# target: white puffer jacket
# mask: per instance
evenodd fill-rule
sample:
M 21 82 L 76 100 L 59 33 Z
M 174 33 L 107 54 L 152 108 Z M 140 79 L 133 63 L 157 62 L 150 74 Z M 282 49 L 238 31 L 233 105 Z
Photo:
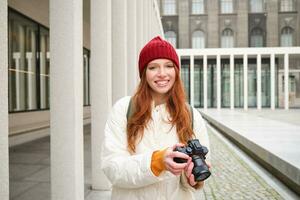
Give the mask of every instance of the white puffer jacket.
M 102 169 L 112 184 L 112 199 L 117 200 L 174 200 L 190 200 L 194 199 L 194 194 L 195 190 L 188 184 L 185 175 L 176 176 L 167 171 L 162 172 L 157 178 L 151 171 L 151 159 L 153 151 L 157 150 L 161 150 L 174 145 L 179 142 L 176 133 L 176 128 L 171 126 L 168 122 L 168 114 L 165 105 L 153 106 L 152 119 L 144 133 L 142 140 L 136 145 L 136 154 L 131 156 L 127 149 L 127 143 L 126 130 L 127 120 L 126 115 L 130 99 L 130 97 L 124 97 L 117 102 L 113 107 L 105 127 L 105 135 L 101 157 Z M 209 144 L 206 127 L 203 119 L 198 111 L 194 108 L 194 131 L 201 144 L 209 148 Z

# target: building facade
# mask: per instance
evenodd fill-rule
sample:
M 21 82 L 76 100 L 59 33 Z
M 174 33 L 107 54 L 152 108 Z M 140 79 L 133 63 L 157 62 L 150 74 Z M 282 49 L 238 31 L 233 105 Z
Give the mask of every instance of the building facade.
M 300 1 L 294 0 L 160 0 L 159 2 L 165 36 L 176 48 L 181 49 L 229 48 L 236 48 L 293 47 L 300 46 Z M 289 57 L 289 107 L 300 107 L 300 68 L 299 55 Z M 257 107 L 256 97 L 257 95 L 257 64 L 256 57 L 248 56 L 248 107 Z M 270 56 L 262 55 L 262 72 L 261 76 L 262 98 L 262 107 L 270 107 Z M 229 107 L 230 93 L 229 58 L 222 57 L 221 60 L 221 97 L 221 107 Z M 284 76 L 283 67 L 284 63 L 283 56 L 276 56 L 275 60 L 276 82 L 276 107 L 284 107 Z M 208 59 L 208 107 L 217 107 L 216 94 L 217 89 L 216 82 L 216 56 Z M 242 59 L 238 58 L 234 58 L 235 107 L 243 107 L 243 72 L 242 74 L 243 64 Z M 203 59 L 195 59 L 195 82 L 194 86 L 197 93 L 195 101 L 195 107 L 203 107 L 203 99 L 202 95 L 203 91 L 196 89 L 203 86 L 196 83 L 202 83 Z M 182 73 L 187 93 L 190 93 L 189 74 L 190 59 L 182 58 Z

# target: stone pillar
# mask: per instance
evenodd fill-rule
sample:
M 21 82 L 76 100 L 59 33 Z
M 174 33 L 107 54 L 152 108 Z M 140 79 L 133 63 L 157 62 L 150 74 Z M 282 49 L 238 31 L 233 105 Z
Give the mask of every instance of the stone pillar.
M 84 200 L 83 149 L 83 56 L 82 11 L 82 0 L 50 0 L 50 28 L 51 76 L 51 88 L 50 95 L 51 101 L 50 112 L 51 154 L 51 198 L 55 200 L 59 199 L 64 200 Z
M 194 83 L 195 85 L 194 78 L 194 55 L 190 55 L 190 104 L 193 108 L 194 104 Z
M 247 54 L 244 54 L 243 57 L 243 68 L 244 80 L 243 84 L 244 82 L 244 110 L 248 110 L 248 58 Z
M 217 66 L 216 64 L 217 70 L 217 109 L 220 109 L 221 107 L 221 97 L 222 99 L 221 94 L 221 57 L 219 53 L 216 58 L 217 62 Z
M 8 62 L 7 54 L 8 56 L 7 25 L 7 0 L 0 0 L 0 42 L 1 46 L 0 51 L 0 106 L 0 156 L 1 163 L 0 168 L 0 200 L 9 200 L 9 170 L 8 147 L 8 70 Z
M 111 31 L 111 0 L 91 0 L 91 60 L 90 67 L 91 111 L 91 140 L 92 162 L 92 189 L 105 190 L 110 189 L 110 184 L 108 180 L 101 169 L 101 162 L 100 158 L 105 125 L 112 103 L 112 87 L 111 83 L 112 77 L 112 49 L 111 38 L 112 40 Z
M 42 35 L 40 39 L 40 47 L 41 45 L 40 54 L 40 75 L 39 73 L 40 79 L 40 107 L 41 109 L 45 109 L 47 107 L 46 102 L 46 66 L 46 52 L 47 54 L 46 44 L 47 40 L 45 35 Z
M 208 48 L 215 48 L 219 47 L 219 12 L 218 1 L 216 0 L 208 0 L 210 1 L 205 1 L 207 2 L 208 18 L 208 23 L 207 21 L 208 26 L 208 30 L 207 32 L 209 33 L 208 42 Z
M 275 82 L 275 54 L 271 54 L 270 61 L 271 65 L 270 63 L 270 73 L 271 77 L 270 81 L 271 89 L 270 87 L 271 93 L 271 109 L 274 110 L 275 108 L 275 87 L 276 89 Z
M 257 109 L 259 109 L 260 111 L 261 107 L 261 90 L 262 92 L 261 88 L 262 90 L 261 85 L 261 55 L 259 54 L 257 54 Z
M 136 0 L 129 0 L 131 1 L 127 1 L 127 28 L 128 32 L 127 37 L 127 47 L 128 45 L 127 52 L 127 58 L 128 68 L 127 72 L 128 82 L 127 95 L 133 95 L 137 85 L 138 70 L 137 57 L 137 53 L 136 49 L 137 45 L 137 8 L 137 4 Z
M 267 47 L 277 47 L 281 44 L 279 44 L 279 39 L 278 32 L 279 34 L 278 23 L 278 1 L 266 1 L 266 13 L 268 14 L 266 23 L 267 37 Z
M 113 51 L 112 58 L 112 75 L 113 73 L 112 81 L 112 98 L 113 104 L 119 99 L 127 95 L 127 50 L 128 49 L 127 42 L 127 2 L 123 0 L 112 0 L 112 53 Z
M 232 53 L 230 56 L 230 109 L 234 109 L 234 56 Z
M 238 2 L 237 17 L 237 25 L 238 23 L 237 30 L 237 37 L 236 39 L 237 43 L 237 47 L 248 47 L 248 2 L 250 1 L 246 0 L 239 0 Z
M 190 47 L 189 38 L 189 1 L 187 0 L 179 0 L 181 1 L 177 1 L 178 5 L 178 29 L 177 48 L 188 48 Z

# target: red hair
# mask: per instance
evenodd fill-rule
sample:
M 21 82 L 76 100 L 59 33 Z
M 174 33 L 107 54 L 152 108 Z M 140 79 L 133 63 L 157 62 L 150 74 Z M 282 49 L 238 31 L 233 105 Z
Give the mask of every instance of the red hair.
M 134 107 L 134 111 L 132 116 L 128 119 L 127 128 L 127 148 L 130 153 L 135 153 L 137 141 L 142 139 L 144 132 L 144 130 L 151 119 L 152 108 L 151 106 L 152 102 L 151 89 L 147 82 L 146 77 L 146 67 L 143 72 L 140 83 L 134 96 L 132 100 Z M 171 118 L 170 122 L 172 126 L 176 126 L 177 134 L 180 142 L 186 144 L 188 140 L 194 136 L 194 133 L 192 129 L 190 112 L 186 104 L 186 98 L 184 90 L 183 84 L 179 76 L 179 70 L 174 66 L 175 72 L 175 81 L 173 86 L 168 92 L 167 97 L 166 106 Z

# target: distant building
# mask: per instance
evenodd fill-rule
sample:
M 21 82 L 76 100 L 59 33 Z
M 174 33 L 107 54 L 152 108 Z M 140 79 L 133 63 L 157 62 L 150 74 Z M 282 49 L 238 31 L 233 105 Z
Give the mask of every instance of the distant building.
M 158 0 L 166 39 L 172 43 L 176 48 L 181 49 L 222 48 L 255 47 L 285 47 L 300 46 L 300 1 L 296 0 Z M 289 100 L 290 107 L 300 107 L 300 65 L 299 56 L 289 56 Z M 270 60 L 268 56 L 262 56 L 262 107 L 269 107 L 270 103 L 270 90 Z M 248 107 L 256 107 L 255 97 L 256 95 L 256 59 L 248 58 L 248 100 Z M 283 57 L 279 55 L 276 59 L 276 107 L 283 107 Z M 224 92 L 228 91 L 229 83 L 229 59 L 222 59 L 221 63 L 222 81 L 222 107 L 229 107 L 229 95 Z M 216 64 L 216 59 L 207 60 L 210 71 L 208 71 L 208 100 L 209 107 L 216 107 L 216 102 L 213 94 L 216 89 L 214 85 L 209 85 L 214 83 L 216 78 L 214 75 Z M 242 67 L 240 59 L 235 59 L 235 85 L 238 89 L 244 77 L 237 75 L 241 73 Z M 242 107 L 242 99 L 242 89 L 239 94 L 236 89 L 235 94 L 236 98 L 235 107 Z M 183 74 L 187 73 L 189 61 L 182 59 Z M 195 105 L 202 107 L 200 99 Z M 202 62 L 201 59 L 199 61 L 195 60 L 195 65 Z M 185 83 L 187 91 L 189 87 L 186 79 Z M 203 81 L 201 80 L 195 80 L 195 83 Z M 201 87 L 195 84 L 195 88 Z

